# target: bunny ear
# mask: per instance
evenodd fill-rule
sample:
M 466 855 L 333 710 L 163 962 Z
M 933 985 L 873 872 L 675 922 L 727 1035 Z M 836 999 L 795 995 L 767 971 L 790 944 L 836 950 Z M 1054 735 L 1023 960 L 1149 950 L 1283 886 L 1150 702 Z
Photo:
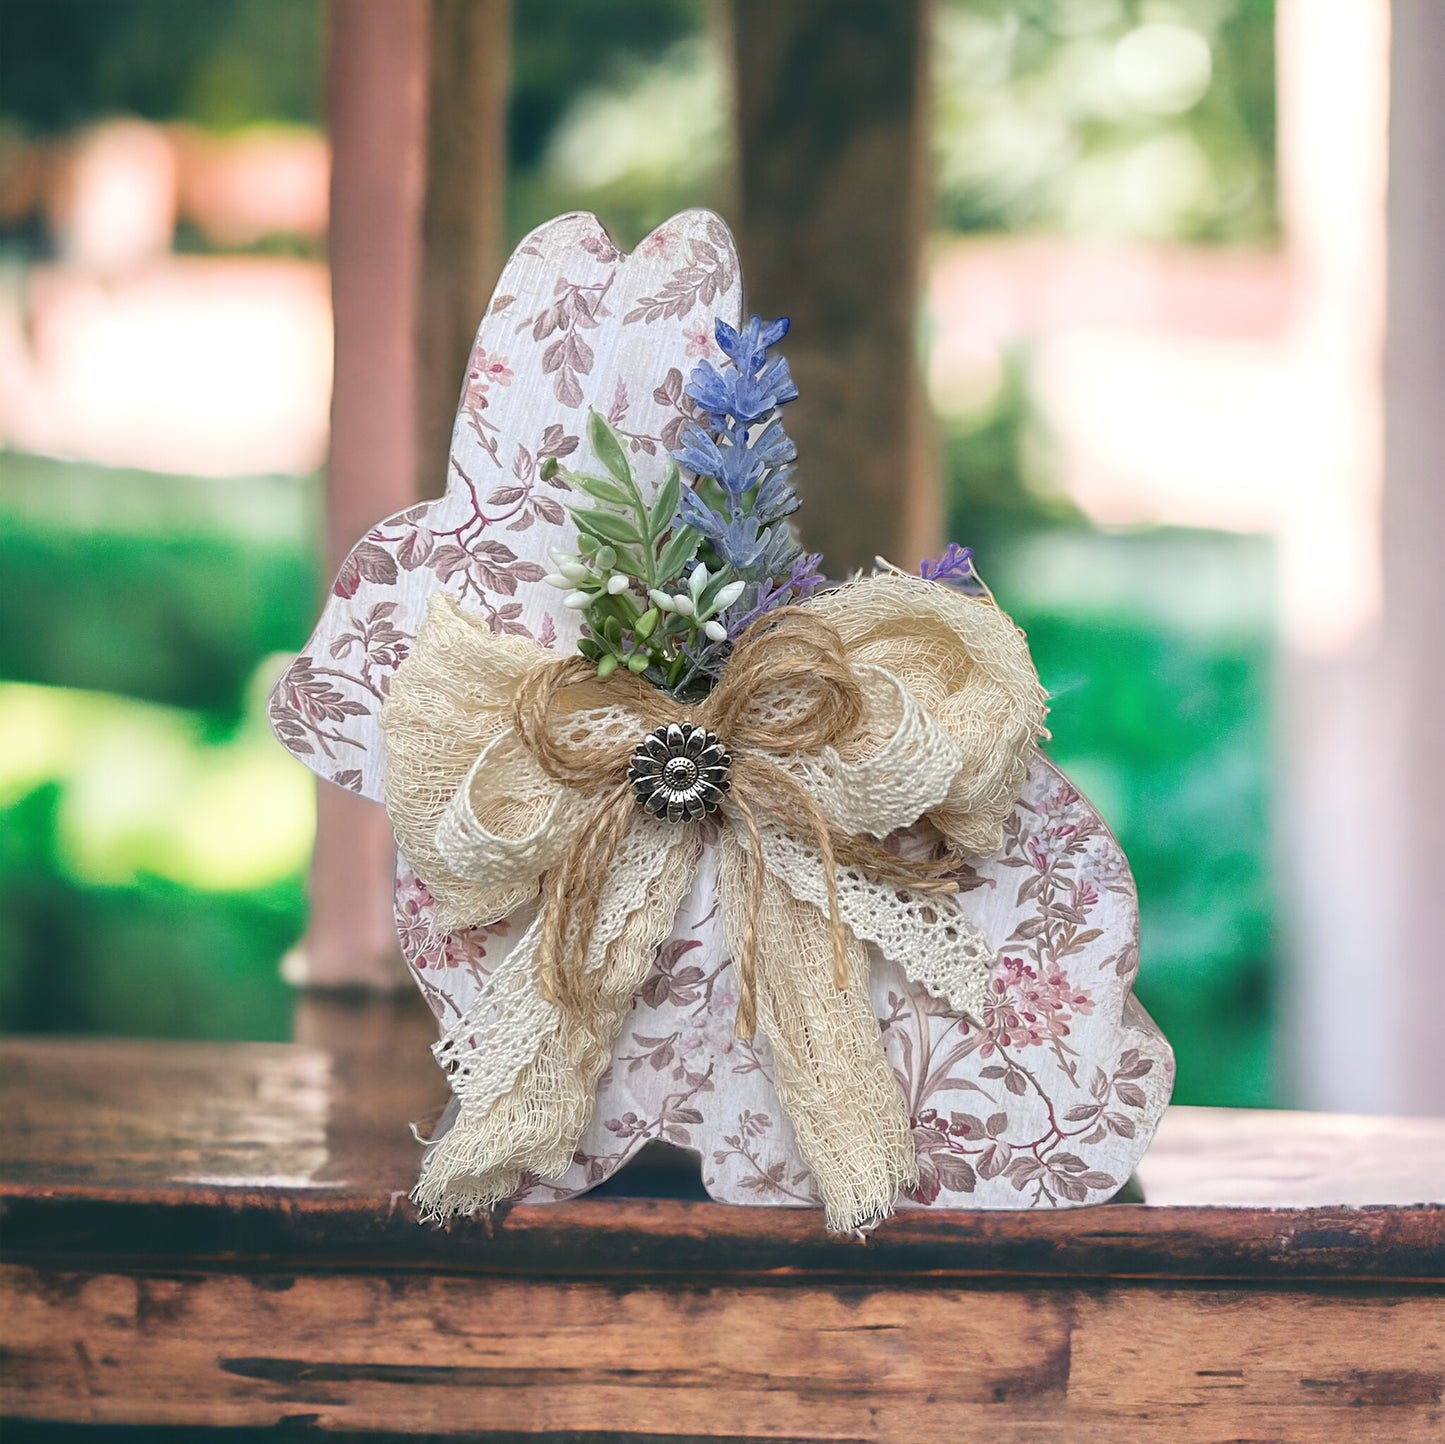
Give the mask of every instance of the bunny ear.
M 279 740 L 318 774 L 377 801 L 382 797 L 382 753 L 377 715 L 393 672 L 408 652 L 433 594 L 448 592 L 495 633 L 527 637 L 567 653 L 579 634 L 579 615 L 561 606 L 562 594 L 544 584 L 551 549 L 575 550 L 566 482 L 542 476 L 549 458 L 581 471 L 601 469 L 588 440 L 589 412 L 600 412 L 623 439 L 628 462 L 645 497 L 654 493 L 686 416 L 683 385 L 697 361 L 718 355 L 713 332 L 718 319 L 736 328 L 741 318 L 741 278 L 735 243 L 723 221 L 708 211 L 692 209 L 666 221 L 624 256 L 593 214 L 578 212 L 551 220 L 527 236 L 512 253 L 478 330 L 460 389 L 444 496 L 383 521 L 356 545 L 341 567 L 320 623 L 271 696 L 270 717 Z

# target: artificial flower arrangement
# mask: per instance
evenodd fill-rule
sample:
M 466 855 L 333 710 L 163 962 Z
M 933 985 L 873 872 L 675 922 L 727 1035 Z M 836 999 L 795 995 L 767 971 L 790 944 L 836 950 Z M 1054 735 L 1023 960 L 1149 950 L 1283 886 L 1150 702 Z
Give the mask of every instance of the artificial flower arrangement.
M 400 848 L 396 909 L 403 950 L 439 1018 L 453 1105 L 428 1150 L 415 1197 L 424 1218 L 444 1218 L 509 1200 L 565 1198 L 603 1179 L 650 1139 L 697 1151 L 709 1192 L 738 1201 L 821 1205 L 833 1229 L 871 1227 L 903 1203 L 1006 1206 L 1082 1203 L 1117 1191 L 1167 1101 L 1173 1058 L 1129 991 L 1137 959 L 1137 912 L 1125 863 L 1096 813 L 1038 753 L 1046 704 L 1024 640 L 956 545 L 912 576 L 887 565 L 831 586 L 795 531 L 794 449 L 781 414 L 798 392 L 778 347 L 788 321 L 741 323 L 736 253 L 720 221 L 693 211 L 621 256 L 591 216 L 562 217 L 519 246 L 483 324 L 456 429 L 447 497 L 382 524 L 349 557 L 317 635 L 277 688 L 271 713 L 281 739 L 343 785 L 384 799 Z M 356 648 L 374 706 L 316 663 L 323 643 L 335 659 Z M 509 482 L 483 486 L 477 468 L 501 469 L 514 440 Z M 338 768 L 351 741 L 365 765 Z

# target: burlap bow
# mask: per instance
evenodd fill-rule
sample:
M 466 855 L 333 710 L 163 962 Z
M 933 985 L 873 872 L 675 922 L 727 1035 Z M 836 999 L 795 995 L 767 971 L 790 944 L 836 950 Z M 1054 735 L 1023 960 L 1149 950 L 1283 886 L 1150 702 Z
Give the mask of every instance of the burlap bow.
M 582 659 L 559 659 L 529 640 L 495 635 L 446 596 L 436 598 L 386 704 L 386 802 L 403 854 L 437 900 L 437 927 L 447 931 L 525 915 L 525 930 L 436 1050 L 458 1099 L 459 1116 L 431 1154 L 416 1194 L 425 1215 L 441 1217 L 509 1197 L 524 1171 L 555 1178 L 570 1164 L 627 1011 L 694 882 L 715 888 L 738 979 L 740 1033 L 760 1026 L 772 1049 L 774 1084 L 835 1228 L 855 1228 L 881 1219 L 918 1180 L 908 1116 L 884 1053 L 869 996 L 869 944 L 958 1013 L 978 1017 L 994 952 L 959 907 L 944 873 L 954 857 L 994 852 L 1044 719 L 1043 697 L 1022 636 L 993 603 L 894 572 L 880 572 L 766 619 L 739 640 L 722 680 L 705 701 L 690 707 L 625 674 L 600 682 Z M 708 728 L 731 753 L 731 789 L 707 822 L 667 822 L 641 810 L 627 778 L 628 759 L 649 731 L 673 721 Z M 880 841 L 925 818 L 943 846 L 907 858 Z

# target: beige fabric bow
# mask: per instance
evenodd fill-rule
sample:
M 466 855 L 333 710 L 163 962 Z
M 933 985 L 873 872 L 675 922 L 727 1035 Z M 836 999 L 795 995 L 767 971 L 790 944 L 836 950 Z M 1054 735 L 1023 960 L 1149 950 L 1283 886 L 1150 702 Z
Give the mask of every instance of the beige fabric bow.
M 436 597 L 384 710 L 387 806 L 404 856 L 437 900 L 437 926 L 445 932 L 529 913 L 525 931 L 436 1050 L 459 1102 L 458 1118 L 431 1153 L 415 1196 L 425 1215 L 439 1218 L 510 1197 L 524 1172 L 555 1178 L 565 1171 L 590 1120 L 597 1086 L 629 1007 L 694 880 L 705 842 L 714 847 L 724 935 L 739 972 L 740 1031 L 751 1032 L 753 1010 L 773 1052 L 773 1081 L 835 1229 L 876 1223 L 918 1181 L 908 1116 L 882 1047 L 869 995 L 869 944 L 956 1011 L 978 1018 L 994 953 L 927 864 L 908 863 L 875 841 L 926 818 L 955 855 L 995 852 L 1044 720 L 1044 700 L 1022 635 L 992 603 L 889 570 L 817 596 L 739 644 L 722 684 L 695 709 L 630 678 L 600 682 L 526 639 L 493 635 L 446 596 Z M 648 732 L 671 719 L 711 726 L 733 754 L 736 783 L 712 823 L 670 823 L 645 814 L 626 787 L 626 758 Z

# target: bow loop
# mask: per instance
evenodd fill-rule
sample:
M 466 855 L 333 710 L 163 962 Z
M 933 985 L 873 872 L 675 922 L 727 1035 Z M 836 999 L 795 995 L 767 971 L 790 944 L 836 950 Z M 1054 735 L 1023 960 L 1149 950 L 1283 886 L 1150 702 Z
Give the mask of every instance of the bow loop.
M 457 877 L 485 880 L 489 886 L 502 888 L 535 887 L 542 875 L 561 861 L 579 808 L 574 794 L 548 777 L 515 731 L 508 730 L 487 745 L 442 812 L 435 833 L 435 852 Z
M 605 684 L 597 679 L 595 666 L 580 656 L 537 667 L 521 680 L 511 706 L 512 723 L 524 746 L 548 775 L 558 782 L 594 791 L 614 777 L 631 749 L 625 729 L 640 725 L 658 696 L 656 690 L 627 673 Z
M 812 755 L 851 735 L 863 717 L 867 703 L 836 629 L 797 606 L 770 613 L 751 624 L 737 640 L 722 679 L 698 710 L 708 727 L 736 749 L 787 755 Z
M 859 726 L 836 747 L 828 747 L 818 756 L 779 759 L 812 793 L 832 826 L 846 835 L 865 835 L 880 839 L 916 823 L 945 800 L 964 761 L 960 748 L 895 674 L 876 664 L 856 663 L 851 666 L 865 704 Z

